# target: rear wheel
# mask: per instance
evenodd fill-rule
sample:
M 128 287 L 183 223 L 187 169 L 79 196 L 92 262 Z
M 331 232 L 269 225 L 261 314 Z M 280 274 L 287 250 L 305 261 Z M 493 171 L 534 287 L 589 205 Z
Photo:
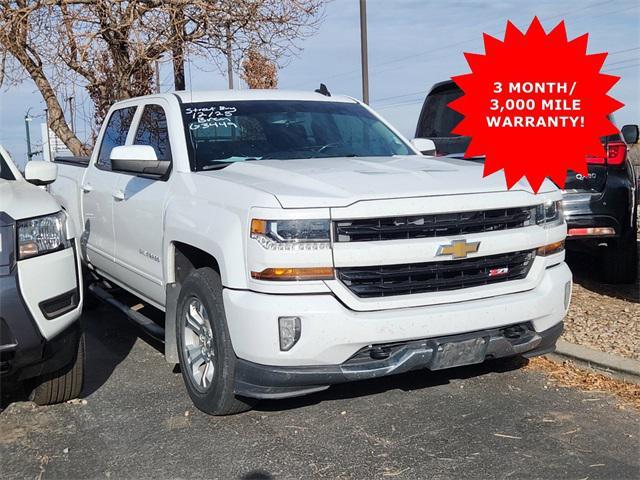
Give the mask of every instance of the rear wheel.
M 638 247 L 636 237 L 636 229 L 634 224 L 634 228 L 623 237 L 616 241 L 608 245 L 602 256 L 602 269 L 604 282 L 613 284 L 632 283 L 636 281 L 638 273 Z
M 78 339 L 76 353 L 72 361 L 66 366 L 61 369 L 30 380 L 26 384 L 29 391 L 29 400 L 39 405 L 47 405 L 64 402 L 78 397 L 82 389 L 84 378 L 85 346 L 84 334 L 81 334 Z
M 183 378 L 188 392 L 195 406 L 206 413 L 213 415 L 227 415 L 247 411 L 255 404 L 255 400 L 238 397 L 234 394 L 235 370 L 236 359 L 229 335 L 222 297 L 222 285 L 219 274 L 213 269 L 206 267 L 192 271 L 182 285 L 177 307 L 176 331 L 179 360 Z

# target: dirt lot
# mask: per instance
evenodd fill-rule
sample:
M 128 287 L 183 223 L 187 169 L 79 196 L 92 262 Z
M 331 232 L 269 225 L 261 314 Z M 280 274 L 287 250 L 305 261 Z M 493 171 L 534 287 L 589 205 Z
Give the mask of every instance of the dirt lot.
M 620 285 L 608 285 L 598 281 L 597 263 L 589 255 L 569 253 L 567 260 L 574 275 L 574 288 L 571 307 L 565 321 L 565 331 L 563 338 L 569 342 L 581 344 L 602 351 L 640 360 L 640 284 Z

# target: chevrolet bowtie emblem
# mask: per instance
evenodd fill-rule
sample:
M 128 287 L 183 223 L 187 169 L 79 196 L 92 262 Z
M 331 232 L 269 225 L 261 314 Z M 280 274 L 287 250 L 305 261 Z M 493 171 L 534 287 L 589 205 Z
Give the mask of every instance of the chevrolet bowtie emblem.
M 473 242 L 467 243 L 466 240 L 454 240 L 451 244 L 447 245 L 440 245 L 437 252 L 437 256 L 451 255 L 455 259 L 466 258 L 469 253 L 476 253 L 479 248 L 480 242 Z

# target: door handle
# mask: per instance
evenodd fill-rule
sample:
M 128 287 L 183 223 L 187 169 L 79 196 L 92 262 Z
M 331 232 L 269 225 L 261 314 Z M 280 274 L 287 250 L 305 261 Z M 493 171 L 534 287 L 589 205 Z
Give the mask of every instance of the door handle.
M 113 198 L 117 201 L 120 201 L 125 200 L 125 195 L 123 191 L 118 189 L 119 190 L 114 190 L 112 193 Z
M 81 188 L 84 193 L 88 193 L 92 191 L 93 189 L 93 187 L 89 184 L 85 184 L 81 186 Z

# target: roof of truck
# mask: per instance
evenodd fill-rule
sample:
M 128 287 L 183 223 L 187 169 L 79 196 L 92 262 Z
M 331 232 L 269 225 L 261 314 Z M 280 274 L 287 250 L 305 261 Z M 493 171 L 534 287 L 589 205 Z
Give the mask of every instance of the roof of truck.
M 310 91 L 301 91 L 270 89 L 249 89 L 245 90 L 221 90 L 199 91 L 177 91 L 172 93 L 178 96 L 184 103 L 218 101 L 266 100 L 283 100 L 316 101 L 341 102 L 353 103 L 356 101 L 351 97 L 339 95 L 333 96 L 326 96 L 316 92 Z

